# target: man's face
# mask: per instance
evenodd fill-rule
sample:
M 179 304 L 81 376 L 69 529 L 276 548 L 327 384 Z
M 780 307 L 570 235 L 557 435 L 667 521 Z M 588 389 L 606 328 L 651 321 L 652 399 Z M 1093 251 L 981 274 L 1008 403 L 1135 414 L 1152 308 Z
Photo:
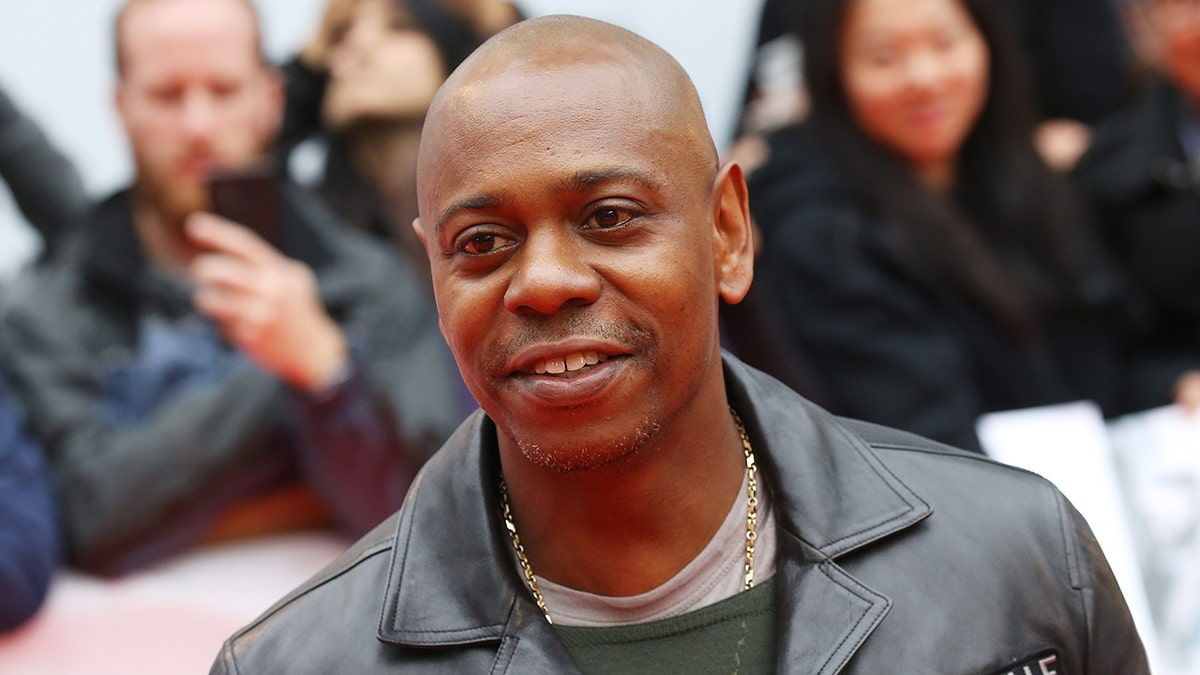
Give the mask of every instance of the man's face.
M 281 114 L 281 99 L 277 79 L 260 61 L 253 17 L 245 6 L 234 0 L 156 0 L 131 7 L 121 29 L 124 70 L 117 89 L 117 104 L 136 161 L 138 194 L 170 222 L 180 222 L 188 213 L 209 208 L 205 179 L 212 170 L 242 167 L 261 157 L 277 129 Z
M 529 70 L 507 70 L 488 81 L 465 86 L 441 108 L 441 120 L 427 125 L 420 183 L 421 218 L 417 226 L 429 253 L 442 328 L 470 390 L 499 427 L 532 461 L 566 472 L 602 465 L 632 453 L 657 434 L 687 420 L 699 393 L 720 381 L 716 310 L 721 273 L 714 233 L 713 160 L 698 150 L 688 128 L 641 94 L 648 85 L 632 70 L 608 62 Z

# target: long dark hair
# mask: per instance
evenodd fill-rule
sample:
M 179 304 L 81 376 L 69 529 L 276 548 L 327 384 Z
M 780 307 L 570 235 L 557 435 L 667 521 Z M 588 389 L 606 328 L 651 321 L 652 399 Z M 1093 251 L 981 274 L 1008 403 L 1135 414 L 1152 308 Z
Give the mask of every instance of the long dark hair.
M 988 313 L 1011 339 L 1028 340 L 1038 336 L 1039 313 L 1050 307 L 1064 308 L 1077 304 L 1079 286 L 1084 272 L 1080 209 L 1065 179 L 1053 173 L 1038 156 L 1033 144 L 1035 109 L 1027 76 L 1015 42 L 997 8 L 988 0 L 956 0 L 964 7 L 983 36 L 990 54 L 990 88 L 983 111 L 961 149 L 952 200 L 923 187 L 910 167 L 890 151 L 868 138 L 853 119 L 841 77 L 840 59 L 842 28 L 851 0 L 805 0 L 799 28 L 805 51 L 805 73 L 812 99 L 811 122 L 856 191 L 886 220 L 889 240 L 902 267 L 936 292 L 957 287 Z
M 397 228 L 403 241 L 409 235 L 408 222 L 395 223 L 376 187 L 363 178 L 355 167 L 350 150 L 344 138 L 334 134 L 329 137 L 323 180 L 318 188 L 323 197 L 332 204 L 342 218 L 359 227 L 387 239 L 397 239 Z M 397 11 L 411 15 L 415 23 L 415 29 L 429 37 L 436 47 L 448 75 L 491 35 L 479 35 L 466 18 L 450 10 L 442 0 L 392 0 Z

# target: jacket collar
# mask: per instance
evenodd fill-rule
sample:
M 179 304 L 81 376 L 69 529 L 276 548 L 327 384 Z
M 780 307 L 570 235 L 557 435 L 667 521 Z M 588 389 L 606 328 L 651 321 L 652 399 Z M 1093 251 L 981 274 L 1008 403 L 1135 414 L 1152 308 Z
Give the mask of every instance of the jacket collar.
M 91 218 L 79 236 L 83 241 L 82 252 L 85 274 L 91 279 L 130 294 L 135 292 L 147 264 L 136 230 L 133 226 L 132 203 L 129 190 L 123 190 L 112 195 L 96 206 Z
M 133 220 L 132 190 L 124 189 L 113 194 L 96 206 L 89 221 L 81 230 L 83 267 L 88 278 L 131 296 L 137 292 L 148 265 Z M 285 181 L 281 181 L 281 190 L 283 229 L 283 253 L 316 269 L 332 263 L 336 259 L 328 244 L 313 225 L 313 218 L 332 218 L 315 201 L 301 194 L 300 189 Z M 319 211 L 317 216 L 304 215 Z
M 853 654 L 887 612 L 891 602 L 854 580 L 837 566 L 835 558 L 867 546 L 928 516 L 932 509 L 886 468 L 870 447 L 830 416 L 776 381 L 726 354 L 723 360 L 730 399 L 747 426 L 776 509 L 780 543 L 777 557 L 780 663 L 823 663 L 819 672 L 835 672 Z M 400 519 L 379 632 L 382 641 L 420 647 L 449 647 L 499 641 L 522 673 L 539 664 L 558 670 L 574 670 L 570 658 L 560 646 L 515 571 L 498 508 L 498 458 L 495 426 L 478 411 L 448 440 L 446 448 L 431 459 L 412 486 Z

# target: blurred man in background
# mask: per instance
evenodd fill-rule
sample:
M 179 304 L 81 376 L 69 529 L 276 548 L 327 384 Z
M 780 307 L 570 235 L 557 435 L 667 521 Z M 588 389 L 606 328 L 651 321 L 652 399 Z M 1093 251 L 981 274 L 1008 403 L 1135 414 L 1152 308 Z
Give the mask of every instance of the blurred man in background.
M 50 459 L 63 498 L 70 561 L 92 570 L 112 573 L 148 564 L 200 540 L 245 535 L 332 522 L 351 532 L 362 532 L 400 504 L 412 474 L 447 435 L 459 417 L 455 386 L 436 365 L 444 352 L 435 319 L 411 270 L 338 222 L 296 186 L 268 177 L 235 185 L 251 208 L 241 224 L 212 214 L 209 189 L 213 174 L 257 167 L 274 140 L 282 114 L 281 81 L 263 58 L 257 15 L 246 0 L 128 0 L 115 21 L 118 77 L 115 100 L 136 163 L 135 183 L 100 204 L 51 265 L 20 280 L 3 322 L 14 384 Z

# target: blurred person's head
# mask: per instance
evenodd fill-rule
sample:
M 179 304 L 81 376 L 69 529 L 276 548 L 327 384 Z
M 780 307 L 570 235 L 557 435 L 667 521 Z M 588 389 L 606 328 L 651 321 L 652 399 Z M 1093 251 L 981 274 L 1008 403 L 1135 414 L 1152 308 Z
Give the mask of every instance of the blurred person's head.
M 1016 127 L 1033 125 L 1032 108 L 1022 78 L 1016 43 L 1006 34 L 1003 19 L 988 0 L 810 0 L 802 26 L 806 53 L 806 74 L 812 94 L 814 114 L 872 142 L 945 190 L 952 184 L 959 155 L 971 135 L 982 125 Z
M 438 88 L 449 72 L 437 45 L 417 21 L 404 2 L 395 0 L 364 0 L 357 7 L 340 38 L 330 50 L 328 61 L 330 79 L 323 102 L 322 117 L 326 125 L 336 131 L 361 122 L 420 120 Z
M 323 194 L 342 216 L 355 225 L 388 236 L 427 273 L 425 250 L 409 226 L 417 214 L 416 179 L 417 149 L 426 112 L 443 80 L 485 39 L 522 18 L 514 6 L 505 0 L 357 0 L 351 10 L 326 27 L 331 39 L 322 61 L 330 75 L 322 103 L 321 120 L 331 133 L 322 186 Z
M 449 74 L 479 44 L 491 34 L 478 32 L 490 29 L 480 21 L 496 7 L 508 5 L 500 0 L 453 2 L 438 0 L 361 0 L 328 55 L 330 79 L 323 103 L 322 115 L 325 124 L 337 131 L 364 122 L 420 122 L 436 90 Z
M 968 11 L 958 0 L 856 0 L 849 5 L 840 28 L 840 75 L 847 108 L 865 134 L 922 172 L 939 172 L 952 165 L 968 133 L 974 126 L 987 99 L 989 82 L 989 51 L 982 35 Z
M 153 209 L 167 224 L 179 225 L 188 214 L 210 207 L 205 181 L 212 171 L 243 167 L 261 159 L 273 141 L 282 117 L 282 83 L 262 55 L 258 17 L 248 0 L 130 0 L 123 5 L 114 27 L 118 73 L 116 103 L 136 164 L 135 191 L 140 203 Z
M 810 89 L 812 125 L 853 188 L 890 227 L 889 240 L 908 272 L 938 288 L 957 288 L 991 314 L 1010 336 L 1027 337 L 1036 332 L 1035 307 L 1074 300 L 1080 271 L 1079 215 L 1068 185 L 1051 173 L 1034 148 L 1036 108 L 1019 47 L 995 0 L 806 0 L 799 29 L 805 49 L 805 75 Z
M 1200 0 L 1125 0 L 1125 16 L 1134 43 L 1139 49 L 1139 56 L 1161 70 L 1182 93 L 1200 106 Z

